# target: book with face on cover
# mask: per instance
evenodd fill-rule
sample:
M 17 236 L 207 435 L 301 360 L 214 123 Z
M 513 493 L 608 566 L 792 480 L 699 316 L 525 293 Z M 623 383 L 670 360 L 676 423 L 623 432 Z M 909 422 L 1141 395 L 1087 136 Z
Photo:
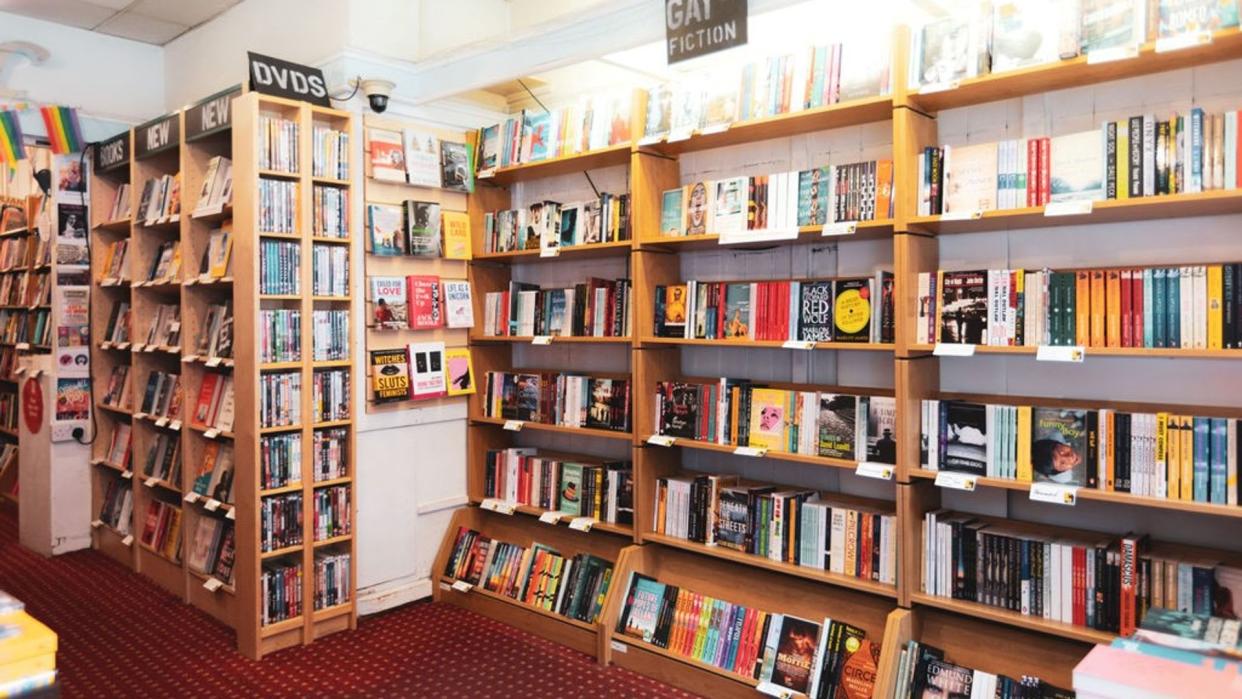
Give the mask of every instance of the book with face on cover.
M 786 433 L 789 392 L 777 389 L 754 388 L 751 393 L 749 428 L 748 440 L 751 447 L 785 451 L 787 447 Z
M 394 329 L 408 326 L 408 309 L 406 291 L 406 281 L 403 277 L 375 276 L 369 278 L 370 284 L 372 311 L 372 326 L 377 329 Z
M 1035 481 L 1081 486 L 1086 484 L 1088 438 L 1087 411 L 1082 410 L 1036 407 L 1032 411 L 1031 464 Z

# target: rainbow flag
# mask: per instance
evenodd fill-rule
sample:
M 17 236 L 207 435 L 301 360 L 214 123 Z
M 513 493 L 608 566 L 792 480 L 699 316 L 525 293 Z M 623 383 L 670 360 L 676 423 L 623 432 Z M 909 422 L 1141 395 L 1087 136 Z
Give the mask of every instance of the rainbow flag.
M 76 109 L 70 107 L 52 106 L 44 106 L 40 108 L 45 125 L 52 152 L 57 155 L 61 155 L 80 151 L 84 145 L 81 128 L 77 114 Z
M 0 163 L 14 163 L 27 157 L 23 143 L 23 136 L 17 111 L 12 110 L 0 111 Z

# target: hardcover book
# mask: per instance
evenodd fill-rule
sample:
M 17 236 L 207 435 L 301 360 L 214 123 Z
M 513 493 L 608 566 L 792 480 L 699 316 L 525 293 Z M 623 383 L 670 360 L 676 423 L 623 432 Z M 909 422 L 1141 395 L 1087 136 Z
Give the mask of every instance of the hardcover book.
M 1035 407 L 1032 412 L 1031 463 L 1035 480 L 1080 486 L 1086 485 L 1087 450 L 1088 440 L 1086 411 L 1078 410 Z
M 469 218 L 467 212 L 449 211 L 442 211 L 441 216 L 443 227 L 443 255 L 445 259 L 468 260 L 472 259 L 472 248 Z
M 377 329 L 394 329 L 408 326 L 408 310 L 406 292 L 406 281 L 401 277 L 374 276 L 370 278 L 373 327 Z
M 849 460 L 855 459 L 855 451 L 857 415 L 857 396 L 845 394 L 834 394 L 824 393 L 820 395 L 818 449 L 819 456 Z
M 1061 136 L 1053 137 L 1051 143 L 1050 202 L 1077 200 L 1103 200 L 1105 196 L 1104 178 L 1105 172 L 1103 133 L 1099 129 Z
M 722 180 L 713 182 L 715 192 L 712 208 L 712 232 L 723 236 L 738 233 L 746 229 L 748 178 L 742 177 Z
M 800 287 L 798 327 L 798 339 L 806 341 L 831 342 L 833 338 L 833 308 L 834 302 L 833 285 L 831 281 L 803 282 Z
M 209 237 L 208 248 L 208 272 L 214 278 L 221 278 L 228 275 L 230 267 L 232 240 L 232 222 L 224 222 L 220 228 L 212 231 Z
M 444 304 L 446 325 L 450 328 L 470 328 L 474 326 L 472 298 L 470 286 L 468 280 L 443 280 L 443 286 Z
M 406 277 L 407 290 L 409 301 L 409 328 L 417 330 L 422 330 L 438 328 L 445 326 L 441 293 L 441 289 L 439 277 L 428 275 L 411 275 Z
M 946 432 L 941 466 L 942 470 L 968 473 L 980 476 L 986 475 L 987 467 L 986 451 L 987 441 L 986 407 L 979 404 L 954 401 L 947 401 L 945 431 Z
M 1163 38 L 1203 32 L 1215 32 L 1221 29 L 1239 26 L 1238 0 L 1158 0 L 1159 14 L 1157 33 L 1158 37 Z
M 619 623 L 622 627 L 617 630 L 626 635 L 650 643 L 654 637 L 664 599 L 665 585 L 649 577 L 634 572 L 632 578 L 631 587 L 627 596 L 625 613 Z
M 999 72 L 1060 60 L 1060 24 L 1057 6 L 1045 0 L 1005 0 L 993 3 L 992 48 L 992 72 Z
M 951 148 L 950 168 L 944 174 L 945 199 L 944 212 L 987 211 L 996 209 L 997 175 L 997 142 Z
M 749 431 L 749 446 L 774 450 L 787 451 L 786 435 L 788 392 L 783 390 L 755 388 L 751 392 Z
M 918 80 L 923 85 L 951 83 L 971 76 L 975 73 L 971 24 L 969 18 L 950 16 L 924 25 L 921 35 Z
M 402 401 L 410 398 L 410 378 L 406 351 L 401 349 L 370 350 L 372 400 L 376 403 L 385 403 Z
M 476 393 L 470 351 L 465 347 L 445 349 L 445 364 L 447 383 L 447 392 L 449 396 L 458 396 Z
M 967 272 L 944 272 L 943 277 L 943 285 L 941 297 L 939 342 L 950 343 L 983 344 L 984 331 L 987 325 L 987 304 L 986 271 L 969 271 Z
M 445 189 L 470 193 L 473 189 L 473 173 L 471 168 L 469 151 L 466 144 L 441 140 L 440 147 L 440 158 L 441 186 Z
M 401 134 L 391 130 L 371 128 L 367 130 L 370 153 L 371 177 L 380 180 L 402 182 L 406 182 L 406 166 L 402 142 Z
M 576 516 L 581 514 L 583 478 L 583 468 L 581 464 L 566 462 L 561 465 L 561 476 L 558 493 L 558 510 L 567 514 Z
M 861 279 L 842 279 L 834 281 L 834 302 L 833 313 L 835 342 L 870 342 L 870 324 L 872 313 L 871 279 Z
M 686 186 L 685 205 L 686 217 L 684 229 L 687 236 L 702 235 L 709 233 L 711 204 L 709 190 L 709 182 L 697 182 Z
M 385 256 L 396 256 L 405 254 L 407 242 L 403 227 L 403 215 L 402 208 L 394 205 L 380 204 L 368 204 L 367 209 L 367 228 L 370 241 L 370 253 Z
M 695 439 L 699 420 L 700 403 L 697 384 L 666 382 L 661 385 L 662 389 L 661 412 L 660 418 L 661 434 L 678 438 Z
M 797 222 L 798 226 L 823 225 L 827 220 L 827 215 L 832 195 L 830 188 L 830 168 L 820 167 L 799 172 L 798 209 Z
M 439 257 L 441 253 L 441 219 L 440 204 L 434 202 L 404 201 L 404 209 L 408 254 L 423 257 Z
M 734 339 L 747 339 L 750 334 L 750 285 L 745 283 L 727 284 L 725 292 L 725 304 L 724 337 Z
M 432 134 L 406 128 L 404 135 L 405 166 L 410 184 L 426 187 L 437 187 L 441 186 L 439 164 L 437 156 L 439 149 L 439 140 Z
M 810 689 L 811 669 L 815 659 L 820 628 L 820 624 L 788 615 L 782 617 L 780 629 L 772 629 L 771 634 L 775 634 L 775 656 L 773 660 L 771 674 L 768 681 L 772 684 L 804 695 Z
M 1103 49 L 1140 44 L 1145 40 L 1145 6 L 1134 0 L 1081 0 L 1081 33 L 1082 51 L 1086 53 Z
M 867 434 L 867 460 L 881 463 L 896 464 L 896 400 L 892 397 L 872 395 L 868 399 Z
M 408 364 L 410 371 L 410 398 L 416 400 L 439 397 L 447 394 L 447 389 L 444 368 L 444 357 L 445 347 L 443 342 L 429 342 L 425 343 L 409 343 L 407 350 Z
M 679 236 L 684 235 L 683 221 L 684 217 L 683 199 L 684 195 L 684 189 L 680 187 L 664 191 L 662 198 L 660 234 L 664 236 Z

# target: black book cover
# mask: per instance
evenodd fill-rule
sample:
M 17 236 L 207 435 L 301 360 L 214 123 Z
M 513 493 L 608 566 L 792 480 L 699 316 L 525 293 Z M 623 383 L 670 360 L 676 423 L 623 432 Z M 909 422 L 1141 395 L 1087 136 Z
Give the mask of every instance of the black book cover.
M 986 445 L 987 441 L 986 420 L 986 405 L 956 401 L 942 401 L 941 405 L 947 407 L 946 424 L 946 442 L 941 461 L 942 470 L 968 473 L 980 476 L 986 475 Z
M 1143 116 L 1130 117 L 1128 126 L 1129 130 L 1129 198 L 1138 198 L 1146 194 L 1143 190 L 1144 175 L 1143 170 Z
M 1106 179 L 1106 199 L 1117 199 L 1117 163 L 1116 159 L 1117 139 L 1117 122 L 1108 120 L 1105 125 L 1106 136 L 1105 141 L 1106 146 L 1105 157 Z

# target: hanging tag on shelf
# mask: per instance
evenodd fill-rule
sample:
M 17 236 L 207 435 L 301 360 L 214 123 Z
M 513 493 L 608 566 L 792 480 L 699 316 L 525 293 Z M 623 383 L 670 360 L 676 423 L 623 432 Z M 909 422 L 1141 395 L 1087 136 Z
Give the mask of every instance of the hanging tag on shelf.
M 610 647 L 612 651 L 619 653 L 628 653 L 628 646 L 620 641 L 612 640 L 610 643 Z
M 473 587 L 470 583 L 460 580 L 452 582 L 451 589 L 459 592 L 466 593 L 470 592 Z
M 1093 210 L 1093 200 L 1078 200 L 1048 203 L 1044 206 L 1044 217 L 1066 216 L 1091 214 Z
M 206 366 L 212 368 L 217 367 L 221 364 L 222 358 L 217 356 L 215 356 L 207 359 L 205 363 Z
M 220 501 L 213 498 L 206 500 L 203 506 L 206 511 L 213 512 L 219 509 L 222 504 Z
M 1158 38 L 1155 43 L 1155 53 L 1164 53 L 1212 43 L 1213 39 L 1212 31 L 1201 31 L 1199 32 L 1187 32 L 1178 35 Z
M 975 491 L 977 480 L 977 476 L 958 472 L 941 471 L 936 474 L 935 485 L 939 487 L 967 491 Z
M 196 502 L 199 498 L 199 493 L 192 491 L 184 494 L 183 500 L 188 503 L 192 503 Z
M 1062 505 L 1075 506 L 1077 497 L 1078 487 L 1053 483 L 1031 483 L 1029 498 L 1032 501 L 1044 502 Z
M 203 588 L 210 592 L 214 592 L 222 587 L 223 583 L 218 579 L 213 577 L 206 580 L 203 584 Z
M 832 237 L 850 235 L 856 234 L 857 228 L 857 222 L 837 222 L 823 225 L 822 234 L 823 237 Z
M 121 477 L 126 480 L 129 480 L 133 478 L 133 472 L 128 470 L 122 472 Z
M 1139 49 L 1137 44 L 1118 46 L 1091 51 L 1087 53 L 1087 64 L 1092 65 L 1120 60 L 1126 60 L 1138 57 Z
M 761 457 L 765 455 L 768 448 L 762 447 L 739 446 L 734 449 L 733 454 L 754 457 Z
M 236 520 L 236 508 L 231 508 L 226 512 L 225 518 L 229 520 Z
M 523 429 L 524 422 L 520 420 L 506 420 L 503 427 L 503 430 L 519 432 Z
M 149 488 L 153 488 L 157 484 L 159 483 L 159 477 L 149 477 L 144 481 L 144 485 Z
M 553 340 L 552 341 L 552 336 L 546 335 L 538 335 L 532 337 L 531 345 L 551 345 Z
M 975 355 L 976 345 L 972 344 L 949 343 L 937 342 L 933 351 L 933 355 L 947 357 L 970 357 Z
M 583 532 L 590 532 L 596 520 L 591 517 L 574 517 L 569 523 L 568 528 Z
M 786 349 L 805 350 L 811 350 L 815 349 L 816 341 L 808 340 L 788 340 L 783 343 L 782 348 Z
M 548 258 L 559 257 L 560 251 L 559 245 L 558 247 L 553 247 L 541 248 L 540 253 L 540 258 Z
M 545 511 L 539 516 L 539 521 L 546 524 L 555 525 L 563 518 L 564 514 L 557 511 Z
M 967 210 L 963 211 L 949 212 L 940 215 L 940 221 L 959 221 L 981 219 L 983 214 L 982 210 Z
M 122 544 L 128 547 L 132 546 L 135 537 L 131 534 L 125 536 L 122 540 Z
M 210 439 L 214 439 L 219 436 L 220 432 L 219 428 L 208 428 L 204 433 L 204 437 Z
M 894 466 L 888 464 L 872 462 L 859 462 L 854 473 L 859 476 L 884 480 L 892 480 L 894 470 Z
M 675 442 L 675 437 L 664 435 L 651 435 L 646 440 L 648 444 L 650 444 L 665 447 L 671 447 Z
M 93 528 L 97 528 L 101 527 L 104 523 L 100 520 L 98 519 L 91 521 L 91 527 Z
M 1085 348 L 1079 345 L 1071 346 L 1060 346 L 1042 345 L 1038 347 L 1036 357 L 1037 361 L 1063 362 L 1067 362 L 1082 363 L 1085 357 Z

